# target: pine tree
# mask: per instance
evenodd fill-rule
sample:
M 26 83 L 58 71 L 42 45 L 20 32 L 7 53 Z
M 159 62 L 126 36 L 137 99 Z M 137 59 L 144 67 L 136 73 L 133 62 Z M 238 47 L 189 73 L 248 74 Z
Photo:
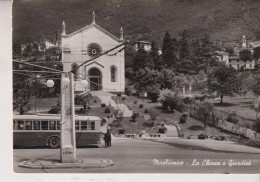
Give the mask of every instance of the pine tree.
M 162 58 L 164 66 L 171 67 L 173 67 L 176 60 L 176 57 L 174 53 L 175 49 L 173 43 L 173 41 L 170 34 L 167 31 L 166 33 L 163 40 L 162 53 Z
M 179 43 L 180 49 L 180 56 L 179 54 L 180 59 L 185 59 L 183 58 L 189 59 L 191 55 L 190 45 L 189 38 L 190 38 L 188 34 L 187 30 L 184 30 L 181 35 L 182 38 L 181 39 Z
M 142 68 L 145 68 L 148 55 L 147 54 L 147 53 L 142 46 L 138 45 L 138 49 L 136 53 L 136 55 L 133 62 L 133 67 L 134 71 L 137 71 Z
M 159 53 L 159 50 L 157 44 L 153 41 L 152 40 L 151 50 L 149 54 L 149 58 L 152 60 L 154 68 L 158 70 L 162 69 L 162 61 L 160 57 L 158 51 Z

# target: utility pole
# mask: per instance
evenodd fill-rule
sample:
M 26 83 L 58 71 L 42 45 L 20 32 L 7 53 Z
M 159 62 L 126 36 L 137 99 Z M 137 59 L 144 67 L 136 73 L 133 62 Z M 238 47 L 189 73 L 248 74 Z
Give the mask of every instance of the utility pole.
M 75 121 L 74 90 L 74 78 L 73 73 L 69 72 L 71 73 L 62 73 L 61 76 L 61 129 L 61 139 L 60 154 L 61 162 L 64 163 L 72 163 L 76 162 L 76 149 L 75 128 Z

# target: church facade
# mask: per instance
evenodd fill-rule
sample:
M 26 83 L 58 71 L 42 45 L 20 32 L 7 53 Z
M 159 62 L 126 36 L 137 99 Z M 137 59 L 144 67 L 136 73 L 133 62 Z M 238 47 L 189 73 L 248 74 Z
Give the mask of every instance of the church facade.
M 125 58 L 123 46 L 117 48 L 112 51 L 107 53 L 103 55 L 102 54 L 115 47 L 125 42 L 123 38 L 123 31 L 121 27 L 120 32 L 120 38 L 118 38 L 108 32 L 95 23 L 95 14 L 93 11 L 92 19 L 92 23 L 76 31 L 66 35 L 66 26 L 63 21 L 62 28 L 61 41 L 62 57 L 63 71 L 67 72 L 72 71 L 75 77 L 75 91 L 82 92 L 82 91 L 91 90 L 91 91 L 100 90 L 111 92 L 119 93 L 123 93 L 125 90 Z M 87 80 L 88 85 L 82 84 L 82 80 Z M 94 60 L 97 55 L 102 55 Z M 88 60 L 92 60 L 84 64 L 83 63 Z M 75 69 L 79 66 L 79 69 Z

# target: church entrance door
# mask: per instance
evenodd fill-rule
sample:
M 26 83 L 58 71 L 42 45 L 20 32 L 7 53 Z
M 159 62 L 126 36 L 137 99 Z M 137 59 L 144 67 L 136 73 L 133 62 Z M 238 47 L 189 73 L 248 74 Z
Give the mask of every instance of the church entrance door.
M 90 69 L 88 73 L 90 81 L 90 90 L 93 91 L 101 90 L 102 88 L 102 75 L 100 70 L 96 68 L 91 68 L 93 69 Z

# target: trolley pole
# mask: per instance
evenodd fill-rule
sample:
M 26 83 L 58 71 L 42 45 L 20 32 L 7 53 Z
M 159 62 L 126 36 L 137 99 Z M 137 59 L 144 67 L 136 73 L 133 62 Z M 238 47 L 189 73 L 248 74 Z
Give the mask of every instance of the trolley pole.
M 60 159 L 62 163 L 72 163 L 76 162 L 76 150 L 75 129 L 75 124 L 74 93 L 74 78 L 73 73 L 69 72 L 71 73 L 62 73 L 61 76 L 61 127 L 61 131 L 60 138 L 61 136 L 60 155 Z

